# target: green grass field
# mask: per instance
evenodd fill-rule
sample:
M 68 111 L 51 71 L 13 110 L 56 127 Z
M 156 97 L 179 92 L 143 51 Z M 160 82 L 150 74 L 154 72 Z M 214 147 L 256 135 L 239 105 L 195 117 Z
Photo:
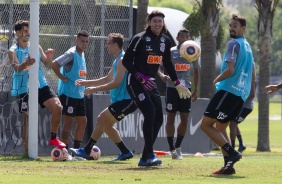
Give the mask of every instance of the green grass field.
M 162 167 L 138 167 L 137 164 L 141 155 L 135 155 L 134 158 L 126 161 L 112 162 L 111 159 L 115 156 L 103 156 L 97 161 L 83 161 L 53 162 L 50 157 L 42 157 L 40 161 L 23 159 L 19 156 L 9 157 L 0 156 L 0 183 L 10 184 L 15 183 L 49 183 L 122 183 L 190 183 L 194 184 L 198 183 L 221 184 L 227 183 L 229 184 L 248 183 L 252 184 L 265 183 L 282 183 L 282 146 L 281 142 L 282 120 L 270 120 L 270 142 L 271 152 L 256 152 L 258 120 L 254 117 L 257 117 L 256 106 L 253 112 L 240 126 L 244 141 L 247 147 L 246 151 L 244 151 L 242 160 L 235 164 L 236 171 L 236 175 L 212 175 L 211 172 L 223 167 L 223 160 L 219 151 L 214 151 L 210 154 L 205 155 L 201 158 L 194 157 L 193 155 L 185 155 L 182 161 L 174 160 L 167 156 L 163 157 L 159 157 L 163 162 Z M 280 110 L 277 110 L 281 104 L 274 108 L 278 114 L 273 113 L 273 116 L 279 116 Z

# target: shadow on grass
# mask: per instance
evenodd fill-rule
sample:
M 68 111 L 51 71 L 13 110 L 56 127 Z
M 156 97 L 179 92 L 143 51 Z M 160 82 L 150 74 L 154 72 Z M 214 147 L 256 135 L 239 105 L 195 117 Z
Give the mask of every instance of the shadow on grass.
M 120 169 L 123 170 L 138 171 L 147 171 L 150 170 L 148 171 L 153 170 L 166 169 L 168 168 L 164 168 L 161 166 L 151 166 L 147 167 L 149 166 L 142 167 L 138 166 L 140 167 L 128 168 Z
M 118 161 L 98 161 L 97 164 L 106 164 L 109 165 L 107 164 L 115 165 L 128 164 L 128 162 Z
M 15 155 L 17 156 L 13 155 L 14 156 L 10 155 L 3 155 L 1 156 L 0 157 L 0 161 L 16 161 L 23 162 L 30 161 L 34 161 L 34 159 L 30 158 L 26 155 Z
M 243 179 L 247 178 L 244 176 L 240 176 L 232 174 L 234 175 L 225 175 L 221 174 L 219 175 L 209 175 L 205 177 L 209 178 L 208 177 L 214 178 L 218 178 L 231 179 Z

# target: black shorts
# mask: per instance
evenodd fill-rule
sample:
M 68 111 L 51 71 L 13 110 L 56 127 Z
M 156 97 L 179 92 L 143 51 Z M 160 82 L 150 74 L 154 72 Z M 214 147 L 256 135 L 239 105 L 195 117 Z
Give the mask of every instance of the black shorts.
M 57 96 L 49 86 L 44 86 L 43 88 L 39 89 L 38 90 L 38 102 L 42 109 L 46 107 L 42 104 L 46 101 L 51 98 L 57 97 Z M 27 112 L 28 110 L 28 103 L 29 95 L 28 93 L 24 93 L 19 95 L 20 100 L 19 103 L 19 112 Z
M 77 116 L 86 116 L 86 107 L 84 98 L 80 99 L 72 98 L 67 96 L 63 94 L 59 96 L 59 98 L 63 107 L 63 109 L 62 113 L 66 115 L 74 117 Z
M 186 99 L 182 99 L 180 98 L 178 93 L 176 89 L 171 87 L 167 87 L 166 90 L 166 111 L 174 113 L 178 111 L 181 112 L 185 112 L 189 113 L 191 110 L 191 98 Z
M 108 108 L 111 113 L 116 119 L 118 121 L 122 120 L 125 116 L 133 112 L 137 109 L 137 107 L 133 100 L 129 99 L 128 100 L 124 100 L 115 102 L 111 104 Z
M 246 117 L 251 113 L 253 109 L 246 108 L 242 108 L 239 114 L 233 121 L 237 123 L 239 123 L 243 122 Z
M 226 91 L 222 90 L 220 90 L 213 96 L 204 113 L 204 116 L 210 117 L 211 118 L 216 119 L 220 122 L 224 123 L 228 123 L 231 120 L 236 118 L 236 117 L 239 113 L 240 112 L 244 102 L 240 97 Z

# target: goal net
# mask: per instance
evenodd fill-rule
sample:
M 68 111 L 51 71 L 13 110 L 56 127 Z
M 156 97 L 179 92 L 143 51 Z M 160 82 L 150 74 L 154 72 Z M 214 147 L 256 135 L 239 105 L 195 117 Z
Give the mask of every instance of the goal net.
M 133 33 L 133 17 L 132 0 L 41 0 L 39 12 L 39 43 L 45 51 L 49 48 L 56 50 L 53 59 L 61 55 L 71 47 L 75 45 L 75 37 L 77 32 L 82 29 L 88 31 L 90 35 L 90 45 L 85 53 L 87 68 L 87 78 L 90 79 L 101 77 L 107 74 L 112 64 L 113 59 L 107 52 L 105 48 L 106 39 L 109 33 L 120 33 L 124 35 L 126 48 Z M 22 128 L 23 126 L 22 115 L 19 111 L 19 100 L 15 97 L 10 93 L 14 90 L 12 86 L 13 74 L 13 69 L 8 58 L 8 50 L 15 42 L 13 27 L 14 23 L 19 20 L 30 20 L 30 0 L 2 0 L 0 6 L 0 80 L 0 154 L 22 154 L 24 149 L 23 146 L 23 133 Z M 39 106 L 38 139 L 38 144 L 39 154 L 50 153 L 51 148 L 48 144 L 48 140 L 50 135 L 50 112 L 46 108 L 42 110 Z M 56 92 L 58 79 L 53 71 L 42 66 L 44 74 L 51 89 Z

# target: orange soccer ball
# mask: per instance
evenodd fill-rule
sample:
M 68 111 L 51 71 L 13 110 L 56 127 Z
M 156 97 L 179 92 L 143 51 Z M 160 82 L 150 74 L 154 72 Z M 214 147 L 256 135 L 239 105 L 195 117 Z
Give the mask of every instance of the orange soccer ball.
M 201 53 L 201 49 L 199 44 L 192 40 L 188 40 L 184 42 L 183 42 L 180 48 L 180 53 L 181 57 L 185 58 L 188 62 L 192 62 L 196 61 L 199 57 Z

